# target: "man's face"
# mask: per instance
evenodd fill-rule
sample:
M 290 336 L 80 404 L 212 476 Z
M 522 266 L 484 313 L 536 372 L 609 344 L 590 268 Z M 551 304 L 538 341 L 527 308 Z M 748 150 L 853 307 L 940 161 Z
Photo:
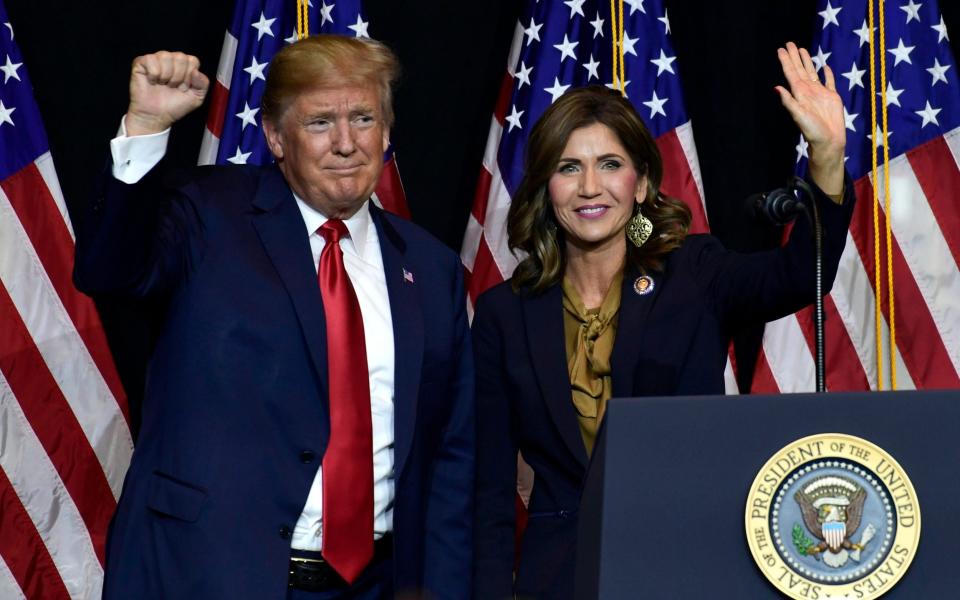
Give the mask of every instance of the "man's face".
M 382 169 L 384 152 L 389 143 L 389 130 L 384 122 L 378 90 L 371 85 L 334 89 L 318 89 L 298 95 L 276 124 L 264 120 L 264 129 L 268 144 L 286 180 L 299 197 L 329 218 L 348 218 L 358 210 L 374 191 Z

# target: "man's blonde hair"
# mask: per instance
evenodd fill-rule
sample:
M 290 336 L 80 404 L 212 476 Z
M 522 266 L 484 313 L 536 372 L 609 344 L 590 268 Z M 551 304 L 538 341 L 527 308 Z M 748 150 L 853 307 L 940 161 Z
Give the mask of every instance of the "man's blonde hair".
M 393 126 L 392 87 L 399 76 L 399 62 L 391 50 L 383 44 L 374 40 L 324 34 L 302 39 L 280 50 L 271 61 L 261 102 L 263 118 L 273 123 L 278 123 L 297 95 L 315 89 L 329 89 L 352 86 L 369 85 L 377 88 L 381 104 L 382 117 L 387 128 Z

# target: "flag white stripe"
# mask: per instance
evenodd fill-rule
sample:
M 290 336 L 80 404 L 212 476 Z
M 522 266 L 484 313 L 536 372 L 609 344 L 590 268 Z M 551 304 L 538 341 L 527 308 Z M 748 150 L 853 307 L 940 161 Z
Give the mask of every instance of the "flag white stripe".
M 483 157 L 483 167 L 492 174 L 497 165 L 497 156 L 503 129 L 496 117 L 497 116 L 493 116 Z
M 20 588 L 18 583 L 9 569 L 8 565 L 0 558 L 0 598 L 7 600 L 26 600 L 26 597 Z
M 21 409 L 5 377 L 0 373 L 0 439 L 3 443 L 0 459 L 0 466 L 6 474 L 25 509 L 34 523 L 72 599 L 100 599 L 103 573 L 87 529 L 71 497 Z
M 730 357 L 728 355 L 724 370 L 724 380 L 725 394 L 730 395 L 735 395 L 739 394 L 739 386 L 738 386 Z
M 770 322 L 766 326 L 763 338 L 763 347 L 769 366 L 780 392 L 814 392 L 815 365 L 796 317 L 791 314 L 776 321 Z
M 486 212 L 484 220 L 485 239 L 503 280 L 510 277 L 518 263 L 517 259 L 508 248 L 507 221 L 511 198 L 500 174 L 499 166 L 494 161 L 494 168 L 491 175 L 491 183 Z
M 133 445 L 132 438 L 121 410 L 62 303 L 16 214 L 5 192 L 0 191 L 0 277 L 33 340 L 97 456 L 115 498 L 119 495 Z
M 225 32 L 224 41 L 217 70 L 217 80 L 229 91 L 232 81 L 232 77 L 238 44 L 238 40 L 228 31 Z
M 955 370 L 960 373 L 960 272 L 953 256 L 906 155 L 902 155 L 890 162 L 891 208 L 891 227 L 915 281 L 925 301 Z M 884 181 L 881 169 L 879 190 L 880 198 L 884 197 Z M 911 307 L 903 307 L 908 312 Z
M 958 169 L 960 169 L 960 128 L 956 128 L 943 136 L 950 150 Z
M 705 197 L 695 140 L 692 131 L 692 121 L 687 121 L 675 130 L 684 153 L 686 161 L 689 167 L 697 187 L 703 211 L 705 222 L 709 223 L 707 216 Z
M 517 22 L 515 30 L 507 63 L 507 69 L 511 77 L 515 75 L 522 49 L 522 45 L 524 34 L 524 29 L 521 23 Z
M 238 41 L 228 30 L 225 34 L 224 40 L 216 75 L 217 80 L 228 92 L 232 82 L 232 74 L 236 57 Z M 198 165 L 210 165 L 215 163 L 221 139 L 215 135 L 206 126 L 202 136 Z
M 874 319 L 876 303 L 872 282 L 864 266 L 852 234 L 848 231 L 846 244 L 839 264 L 837 278 L 830 295 L 833 300 L 851 342 L 854 347 L 871 389 L 877 390 L 876 340 L 876 331 Z M 899 389 L 914 389 L 915 385 L 897 348 L 894 356 Z M 884 349 L 888 348 L 889 330 L 885 318 L 881 317 L 881 335 Z M 827 359 L 829 367 L 831 358 L 828 354 Z
M 76 238 L 69 218 L 66 204 L 56 173 L 52 157 L 49 151 L 37 158 L 34 162 L 62 217 L 65 225 L 70 234 L 72 240 Z
M 220 141 L 220 138 L 216 137 L 209 129 L 205 129 L 203 133 L 198 162 L 199 165 L 210 165 L 215 163 Z
M 477 255 L 484 229 L 471 213 L 468 219 L 461 252 L 461 260 L 466 268 L 472 272 L 474 268 Z
M 858 359 L 871 389 L 877 389 L 877 373 L 875 355 L 875 327 L 868 318 L 875 314 L 875 298 L 871 282 L 864 267 L 851 232 L 848 230 L 844 249 L 838 267 L 837 275 L 830 296 L 833 300 L 848 336 L 857 354 Z M 831 357 L 827 356 L 828 366 Z

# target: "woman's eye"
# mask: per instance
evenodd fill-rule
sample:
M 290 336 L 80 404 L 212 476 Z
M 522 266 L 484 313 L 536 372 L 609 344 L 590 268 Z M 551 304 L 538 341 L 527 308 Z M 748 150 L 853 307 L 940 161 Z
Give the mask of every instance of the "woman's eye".
M 601 167 L 608 170 L 614 170 L 618 169 L 621 165 L 620 161 L 612 160 L 609 160 L 602 162 Z
M 576 165 L 569 163 L 565 164 L 559 165 L 558 172 L 561 173 L 572 173 L 576 171 Z

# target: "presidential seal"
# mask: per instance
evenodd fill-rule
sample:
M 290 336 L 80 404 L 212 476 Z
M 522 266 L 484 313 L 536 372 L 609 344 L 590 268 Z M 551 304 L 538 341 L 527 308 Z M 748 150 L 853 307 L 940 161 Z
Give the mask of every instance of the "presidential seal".
M 899 464 L 882 449 L 863 439 L 843 434 L 819 434 L 795 441 L 779 451 L 765 464 L 753 482 L 746 506 L 745 525 L 748 544 L 755 561 L 768 580 L 789 598 L 801 600 L 877 598 L 892 588 L 907 570 L 917 550 L 921 522 L 918 501 L 910 480 Z

